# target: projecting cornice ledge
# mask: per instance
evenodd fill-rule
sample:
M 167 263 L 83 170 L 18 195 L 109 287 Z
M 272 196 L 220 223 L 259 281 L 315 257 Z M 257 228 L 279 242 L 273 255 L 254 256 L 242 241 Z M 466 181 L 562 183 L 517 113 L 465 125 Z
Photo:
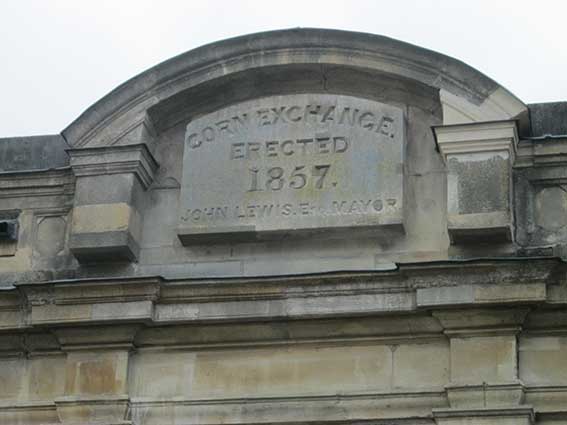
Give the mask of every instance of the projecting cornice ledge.
M 166 281 L 159 277 L 62 281 L 43 284 L 23 284 L 14 289 L 0 292 L 0 310 L 3 314 L 2 328 L 16 330 L 30 327 L 50 325 L 92 325 L 114 323 L 138 323 L 169 324 L 319 318 L 336 318 L 352 316 L 373 316 L 411 314 L 455 308 L 488 308 L 521 305 L 567 305 L 567 283 L 564 278 L 566 265 L 558 259 L 532 259 L 528 261 L 487 261 L 422 265 L 401 265 L 398 271 L 366 273 L 340 273 L 291 277 L 217 280 Z

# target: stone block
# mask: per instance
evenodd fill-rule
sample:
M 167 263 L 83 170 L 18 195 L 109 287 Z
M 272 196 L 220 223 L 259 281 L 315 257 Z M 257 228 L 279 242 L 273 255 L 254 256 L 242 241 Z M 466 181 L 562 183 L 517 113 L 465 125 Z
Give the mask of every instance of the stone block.
M 542 422 L 548 425 L 559 425 L 563 423 L 561 420 L 563 415 L 559 412 L 563 412 L 567 403 L 567 388 L 563 385 L 536 385 L 526 388 L 525 403 L 534 407 L 536 411 L 541 412 L 552 413 L 547 418 L 549 421 Z M 558 413 L 556 417 L 553 413 Z M 541 423 L 539 420 L 537 424 Z
M 445 160 L 448 174 L 447 192 L 448 230 L 453 244 L 472 242 L 503 241 L 513 241 L 513 217 L 511 204 L 512 194 L 512 184 L 511 171 L 514 161 L 518 135 L 516 121 L 497 121 L 497 122 L 466 124 L 434 127 L 437 144 Z
M 143 329 L 136 335 L 135 345 L 141 347 L 154 347 L 160 344 L 197 347 L 207 344 L 218 346 L 232 346 L 236 345 L 247 346 L 279 342 L 290 343 L 316 339 L 323 341 L 332 340 L 350 340 L 358 338 L 393 341 L 399 344 L 416 342 L 431 341 L 433 345 L 431 352 L 441 351 L 439 339 L 444 339 L 437 321 L 426 315 L 379 315 L 367 317 L 358 317 L 354 320 L 348 318 L 336 318 L 293 320 L 284 322 L 280 321 L 241 322 L 201 323 L 190 323 L 174 325 L 156 326 Z M 423 347 L 424 352 L 429 353 L 427 349 Z M 182 310 L 187 305 L 180 305 Z M 415 353 L 419 353 L 418 347 Z M 443 357 L 440 353 L 439 358 Z
M 533 425 L 535 422 L 535 415 L 532 407 L 528 406 L 518 406 L 516 407 L 500 408 L 456 409 L 433 409 L 433 416 L 438 425 Z
M 531 302 L 535 303 L 545 301 L 547 292 L 545 283 L 521 284 L 503 284 L 499 283 L 491 285 L 463 285 L 428 288 L 421 288 L 417 290 L 417 303 L 418 307 L 444 307 L 464 305 L 483 304 L 495 304 L 522 303 Z
M 0 300 L 0 330 L 5 330 L 23 327 L 25 326 L 25 313 L 22 307 L 24 301 L 23 300 L 20 293 L 16 290 L 3 290 L 3 296 Z
M 225 350 L 217 352 L 201 352 L 197 353 L 185 352 L 169 352 L 158 356 L 152 353 L 140 352 L 133 364 L 132 374 L 138 377 L 133 383 L 132 392 L 138 396 L 153 397 L 163 396 L 193 398 L 273 397 L 278 396 L 315 394 L 324 388 L 324 393 L 329 393 L 358 390 L 365 390 L 388 387 L 390 383 L 389 377 L 391 372 L 390 349 L 386 346 L 372 348 L 368 347 L 292 348 L 276 351 L 268 349 L 238 350 Z M 332 375 L 326 372 L 333 370 Z
M 36 215 L 36 223 L 35 240 L 34 253 L 35 257 L 56 257 L 54 256 L 65 254 L 67 235 L 67 225 L 68 219 L 65 213 L 58 214 L 53 212 L 52 214 Z
M 158 398 L 160 399 L 178 397 L 189 397 L 192 393 L 196 353 L 188 350 L 178 351 L 173 350 L 154 352 L 141 350 L 131 357 L 129 385 L 129 392 L 132 397 Z
M 513 334 L 503 336 L 496 336 L 461 338 L 451 338 L 451 383 L 456 384 L 475 384 L 505 382 L 512 382 L 518 379 L 517 371 L 516 338 Z
M 470 408 L 486 408 L 518 406 L 523 403 L 525 394 L 525 387 L 519 382 L 503 384 L 491 384 L 485 383 L 481 385 L 468 384 L 466 385 L 459 385 L 451 384 L 446 386 L 447 394 L 451 408 L 459 409 Z
M 331 316 L 354 314 L 367 314 L 383 312 L 406 312 L 414 310 L 415 301 L 413 292 L 395 292 L 389 293 L 356 295 L 350 296 L 345 295 L 337 296 L 290 297 L 284 299 L 262 300 L 251 300 L 165 304 L 157 304 L 155 318 L 156 322 L 172 322 L 206 320 L 226 320 L 262 318 L 291 317 L 299 318 L 304 317 Z
M 76 177 L 82 177 L 108 175 L 115 174 L 121 175 L 133 173 L 146 190 L 154 179 L 154 175 L 158 167 L 157 163 L 145 144 L 123 145 L 113 146 L 89 147 L 67 149 L 70 159 L 70 164 Z M 112 193 L 112 189 L 108 192 Z
M 438 392 L 415 391 L 410 393 L 402 392 L 393 393 L 387 392 L 348 394 L 319 395 L 300 397 L 277 397 L 241 398 L 226 400 L 198 400 L 191 402 L 180 400 L 169 401 L 136 399 L 131 404 L 133 422 L 145 425 L 157 425 L 170 424 L 174 425 L 197 424 L 207 425 L 230 424 L 264 424 L 268 423 L 293 424 L 310 422 L 315 423 L 376 423 L 378 419 L 397 423 L 417 425 L 432 425 L 431 407 L 443 407 L 446 403 L 443 394 Z
M 69 149 L 72 170 L 77 178 L 75 204 L 72 215 L 72 223 L 69 241 L 70 250 L 80 262 L 104 260 L 111 261 L 133 261 L 138 259 L 141 236 L 142 220 L 139 212 L 144 192 L 149 186 L 157 169 L 157 164 L 145 145 L 130 145 L 92 148 Z
M 65 385 L 65 396 L 90 396 L 115 394 L 113 395 L 125 394 L 127 391 L 127 366 L 129 354 L 127 350 L 95 350 L 91 351 L 78 351 L 68 353 L 66 362 Z
M 15 137 L 9 138 L 0 138 L 0 172 L 43 170 L 58 168 L 68 166 L 69 158 L 65 151 L 68 146 L 64 138 L 60 135 L 43 135 L 41 136 Z
M 213 398 L 256 397 L 326 394 L 373 391 L 389 389 L 392 385 L 392 351 L 388 345 L 329 346 L 328 347 L 299 346 L 276 350 L 272 349 L 224 350 L 220 351 L 198 352 L 194 363 L 192 397 L 199 399 Z
M 561 385 L 567 382 L 567 337 L 563 336 L 522 336 L 519 340 L 519 371 L 520 377 L 527 385 Z
M 139 253 L 139 245 L 140 215 L 134 207 L 124 203 L 88 205 L 74 207 L 72 221 L 72 233 L 69 241 L 71 250 L 79 260 L 87 261 L 91 259 L 120 259 L 135 260 Z
M 530 122 L 533 136 L 540 137 L 551 135 L 567 135 L 567 102 L 547 102 L 543 103 L 528 104 L 530 115 Z
M 540 187 L 535 194 L 535 221 L 536 225 L 550 232 L 557 232 L 567 226 L 567 192 L 563 185 L 559 185 L 548 187 Z
M 33 402 L 15 401 L 9 404 L 0 404 L 0 423 L 12 425 L 57 425 L 61 424 L 60 419 L 57 413 L 55 405 L 52 401 L 41 401 Z
M 92 350 L 93 355 L 102 352 L 116 353 L 119 357 L 121 348 L 126 351 L 132 348 L 132 342 L 136 333 L 141 325 L 137 324 L 126 324 L 122 325 L 115 323 L 111 325 L 101 325 L 94 327 L 79 326 L 77 327 L 67 326 L 59 328 L 54 331 L 63 350 L 67 352 L 75 351 L 84 353 L 88 349 Z
M 128 397 L 123 395 L 114 397 L 110 396 L 100 397 L 62 397 L 55 400 L 58 415 L 63 425 L 132 425 L 131 421 L 127 419 L 127 414 L 129 403 Z
M 30 317 L 30 321 L 33 325 L 56 323 L 67 323 L 65 324 L 90 322 L 95 324 L 113 321 L 141 321 L 148 320 L 152 317 L 153 305 L 151 301 L 137 301 L 120 303 L 116 302 L 107 303 L 85 304 L 72 304 L 68 305 L 46 304 L 33 307 Z
M 393 226 L 403 232 L 403 167 L 405 138 L 403 110 L 399 107 L 348 96 L 320 94 L 296 94 L 261 98 L 225 108 L 191 121 L 186 127 L 183 172 L 181 187 L 178 236 L 184 245 L 206 240 L 229 240 L 270 239 L 303 232 L 337 230 L 355 227 L 373 229 Z
M 52 400 L 63 395 L 65 383 L 65 356 L 61 353 L 56 355 L 39 356 L 35 356 L 27 360 L 27 367 L 25 376 L 23 377 L 25 382 L 25 393 L 22 398 L 28 400 Z
M 526 306 L 507 306 L 509 307 L 489 308 L 478 308 L 435 310 L 432 315 L 438 319 L 449 336 L 471 336 L 478 335 L 482 336 L 489 335 L 516 335 L 521 329 L 521 325 L 523 324 L 530 309 Z M 453 296 L 455 296 L 454 292 L 448 292 Z
M 25 381 L 25 359 L 21 357 L 13 357 L 9 358 L 0 358 L 0 399 L 11 400 L 18 399 L 23 390 Z
M 396 389 L 403 388 L 409 390 L 430 388 L 429 389 L 441 388 L 449 382 L 450 374 L 450 351 L 448 341 L 444 340 L 437 341 L 428 341 L 427 343 L 403 344 L 393 347 L 393 354 L 394 358 L 393 369 L 393 385 Z

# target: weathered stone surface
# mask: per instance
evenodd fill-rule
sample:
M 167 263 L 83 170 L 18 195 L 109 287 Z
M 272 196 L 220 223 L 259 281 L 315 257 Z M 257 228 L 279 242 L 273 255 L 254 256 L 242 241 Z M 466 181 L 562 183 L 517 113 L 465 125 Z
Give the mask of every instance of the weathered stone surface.
M 186 128 L 183 173 L 180 200 L 180 238 L 185 243 L 217 235 L 227 238 L 241 234 L 251 237 L 272 233 L 290 233 L 303 230 L 319 231 L 332 228 L 373 227 L 384 225 L 401 225 L 403 220 L 403 156 L 405 140 L 403 111 L 396 107 L 351 97 L 333 95 L 297 94 L 259 99 L 223 109 L 190 122 Z
M 487 337 L 455 338 L 451 339 L 451 382 L 459 384 L 476 384 L 500 382 L 512 382 L 518 379 L 517 373 L 516 344 L 515 336 L 493 336 Z
M 55 256 L 60 254 L 65 249 L 67 230 L 67 222 L 66 217 L 58 215 L 51 216 L 38 217 L 36 227 L 37 225 L 36 236 L 36 245 L 35 250 L 42 256 Z
M 65 391 L 66 395 L 122 394 L 126 392 L 126 369 L 125 365 L 128 359 L 128 354 L 124 351 L 107 351 L 91 353 L 74 352 L 67 355 Z
M 560 135 L 567 135 L 567 102 L 550 102 L 546 103 L 528 104 L 530 116 L 530 120 L 532 135 L 536 137 L 551 135 L 557 136 Z
M 563 336 L 536 336 L 532 337 L 526 336 L 519 339 L 519 371 L 521 379 L 527 384 L 546 385 L 557 385 L 563 383 L 567 378 L 567 339 Z
M 0 173 L 5 172 L 41 170 L 45 170 L 65 167 L 69 165 L 69 159 L 65 149 L 69 147 L 64 139 L 61 135 L 47 135 L 45 136 L 19 137 L 9 138 L 0 138 Z
M 553 186 L 551 187 L 543 187 L 536 193 L 535 200 L 536 204 L 535 211 L 535 223 L 547 231 L 558 231 L 567 225 L 567 187 L 561 186 Z
M 484 382 L 481 384 L 451 384 L 446 386 L 447 394 L 451 408 L 457 409 L 484 408 L 490 408 L 512 406 L 518 406 L 522 404 L 525 396 L 525 387 L 521 382 L 503 383 L 492 383 Z
M 58 136 L 0 139 L 0 218 L 17 222 L 17 240 L 0 248 L 0 423 L 23 425 L 358 424 L 437 425 L 557 425 L 567 420 L 566 344 L 567 266 L 559 257 L 567 252 L 564 188 L 567 177 L 567 139 L 560 135 L 562 107 L 532 107 L 532 134 L 526 105 L 492 80 L 457 60 L 383 37 L 327 30 L 297 29 L 247 36 L 225 41 L 178 56 L 130 80 L 94 105 Z
M 567 228 L 564 224 L 562 212 L 565 208 L 564 201 L 564 183 L 567 173 L 564 156 L 557 153 L 552 148 L 540 154 L 532 152 L 525 152 L 524 158 L 529 158 L 531 162 L 536 162 L 543 157 L 549 160 L 533 167 L 528 167 L 525 161 L 518 166 L 515 177 L 515 196 L 517 200 L 516 213 L 518 224 L 517 231 L 518 243 L 525 247 L 534 246 L 564 245 L 567 241 Z
M 506 425 L 530 425 L 535 422 L 534 411 L 530 406 L 519 406 L 515 407 L 504 407 L 496 408 L 492 407 L 461 409 L 435 409 L 434 414 L 437 424 L 442 425 L 488 425 L 496 423 Z
M 427 288 L 417 290 L 417 305 L 421 307 L 446 306 L 444 307 L 472 304 L 501 304 L 531 302 L 539 302 L 546 299 L 546 285 L 543 283 L 536 283 L 532 284 L 522 284 L 512 285 L 508 284 L 492 285 L 459 285 L 451 287 Z
M 71 165 L 74 173 L 78 178 L 76 184 L 75 208 L 73 207 L 71 233 L 69 240 L 70 250 L 79 261 L 111 260 L 110 261 L 136 260 L 139 253 L 139 242 L 141 235 L 142 219 L 138 209 L 143 191 L 152 183 L 157 164 L 145 145 L 132 145 L 108 148 L 70 149 Z
M 511 171 L 515 156 L 516 146 L 518 142 L 518 130 L 515 122 L 504 121 L 497 122 L 447 126 L 434 128 L 439 148 L 443 155 L 447 166 L 447 203 L 448 213 L 447 222 L 449 233 L 454 244 L 491 241 L 498 242 L 513 240 L 513 218 L 511 201 L 512 183 Z

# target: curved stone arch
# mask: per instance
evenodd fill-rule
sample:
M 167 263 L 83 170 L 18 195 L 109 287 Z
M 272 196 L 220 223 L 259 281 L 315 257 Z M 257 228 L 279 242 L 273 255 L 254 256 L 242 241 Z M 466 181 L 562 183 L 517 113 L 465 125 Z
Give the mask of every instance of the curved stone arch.
M 115 89 L 88 109 L 62 132 L 68 143 L 74 147 L 150 142 L 156 134 L 183 119 L 190 119 L 195 110 L 189 107 L 198 94 L 206 97 L 207 87 L 237 87 L 251 77 L 273 72 L 294 73 L 304 76 L 294 80 L 296 92 L 301 81 L 306 82 L 305 91 L 325 91 L 326 73 L 336 71 L 358 76 L 367 75 L 369 81 L 377 81 L 376 76 L 406 81 L 415 86 L 439 90 L 444 112 L 444 124 L 511 119 L 526 120 L 527 106 L 503 87 L 473 68 L 456 59 L 409 44 L 381 36 L 345 31 L 317 29 L 290 29 L 248 35 L 209 44 L 172 58 L 136 76 Z M 247 98 L 272 94 L 269 87 L 277 87 L 278 80 L 259 91 L 252 90 Z M 231 96 L 227 93 L 222 100 L 224 104 L 246 100 L 246 96 Z M 182 115 L 172 120 L 166 117 L 171 109 Z M 309 78 L 304 78 L 309 72 L 314 73 Z M 313 85 L 315 80 L 319 82 L 319 87 Z M 333 91 L 342 92 L 339 86 Z

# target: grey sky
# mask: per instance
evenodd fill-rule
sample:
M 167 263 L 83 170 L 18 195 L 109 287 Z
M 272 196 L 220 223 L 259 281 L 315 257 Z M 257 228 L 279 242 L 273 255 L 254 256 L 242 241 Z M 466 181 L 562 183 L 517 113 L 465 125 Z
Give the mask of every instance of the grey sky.
M 326 0 L 227 1 L 73 0 L 60 1 L 4 0 L 0 2 L 0 137 L 58 133 L 93 103 L 121 83 L 165 59 L 206 43 L 246 33 L 293 27 L 325 27 L 382 34 L 453 56 L 480 70 L 506 87 L 526 103 L 567 100 L 567 56 L 565 18 L 567 14 L 567 2 L 560 0 L 519 1 L 495 0 L 442 1 L 424 0 Z

